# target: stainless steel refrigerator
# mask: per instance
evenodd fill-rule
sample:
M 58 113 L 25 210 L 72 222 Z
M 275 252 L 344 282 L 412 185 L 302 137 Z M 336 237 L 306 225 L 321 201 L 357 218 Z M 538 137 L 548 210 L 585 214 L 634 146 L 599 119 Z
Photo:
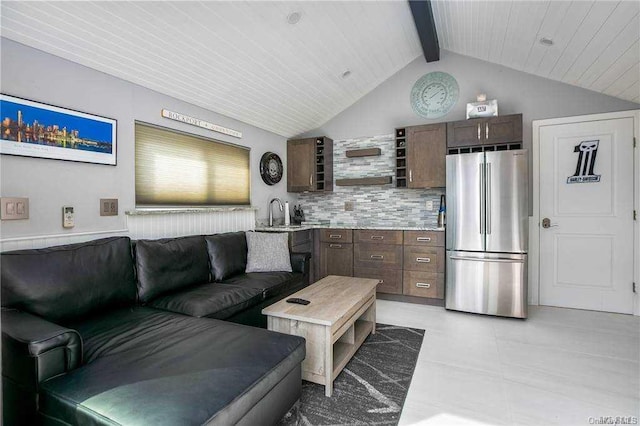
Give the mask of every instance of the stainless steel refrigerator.
M 448 155 L 446 159 L 446 194 L 447 216 L 446 243 L 447 254 L 446 309 L 501 316 L 527 318 L 527 262 L 528 240 L 528 150 L 508 150 Z

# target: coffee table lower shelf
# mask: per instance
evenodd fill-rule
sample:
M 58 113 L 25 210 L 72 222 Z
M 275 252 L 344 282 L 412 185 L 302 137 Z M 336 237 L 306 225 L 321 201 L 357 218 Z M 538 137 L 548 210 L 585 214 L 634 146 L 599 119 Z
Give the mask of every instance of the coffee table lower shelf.
M 300 336 L 306 338 L 306 357 L 302 364 L 302 379 L 325 386 L 325 396 L 332 396 L 333 382 L 365 340 L 370 333 L 375 334 L 376 305 L 375 304 L 375 291 L 353 316 L 345 321 L 334 332 L 331 326 L 309 322 L 299 319 L 289 319 L 272 316 L 268 316 L 268 329 L 274 331 Z

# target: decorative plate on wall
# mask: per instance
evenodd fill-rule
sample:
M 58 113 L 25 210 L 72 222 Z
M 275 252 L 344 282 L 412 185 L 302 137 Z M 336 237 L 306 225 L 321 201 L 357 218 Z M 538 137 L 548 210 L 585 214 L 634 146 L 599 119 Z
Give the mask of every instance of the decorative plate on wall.
M 264 182 L 268 185 L 273 185 L 279 182 L 283 175 L 283 164 L 280 158 L 277 154 L 270 152 L 265 152 L 261 158 L 260 165 L 260 174 Z
M 414 85 L 411 92 L 410 100 L 413 110 L 419 115 L 426 118 L 438 118 L 447 114 L 457 102 L 459 94 L 459 87 L 457 82 L 454 77 L 447 73 L 441 72 L 431 72 L 420 78 Z

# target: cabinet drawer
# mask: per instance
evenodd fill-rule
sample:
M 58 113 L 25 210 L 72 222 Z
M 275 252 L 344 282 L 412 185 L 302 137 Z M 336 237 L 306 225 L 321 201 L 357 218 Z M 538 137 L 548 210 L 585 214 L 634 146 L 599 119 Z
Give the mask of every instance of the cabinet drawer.
M 331 242 L 352 243 L 352 230 L 348 229 L 320 229 L 320 242 Z
M 404 269 L 407 270 L 413 271 L 436 272 L 443 273 L 445 269 L 445 263 L 444 248 L 438 247 L 405 246 L 404 246 Z
M 290 233 L 290 244 L 292 247 L 303 244 L 307 243 L 311 243 L 312 239 L 312 230 L 303 230 Z
M 396 269 L 402 269 L 402 246 L 398 245 L 378 244 L 361 244 L 354 244 L 354 266 L 357 268 L 373 268 Z
M 444 273 L 435 273 L 411 271 L 405 271 L 403 278 L 403 294 L 413 296 L 443 299 L 444 297 Z
M 404 245 L 431 246 L 444 247 L 444 232 L 438 231 L 404 231 Z
M 402 231 L 378 230 L 354 230 L 354 239 L 356 243 L 389 244 L 402 244 L 403 240 L 403 236 Z
M 369 268 L 354 268 L 354 277 L 378 279 L 379 283 L 377 287 L 377 292 L 381 293 L 402 294 L 402 270 L 393 270 Z

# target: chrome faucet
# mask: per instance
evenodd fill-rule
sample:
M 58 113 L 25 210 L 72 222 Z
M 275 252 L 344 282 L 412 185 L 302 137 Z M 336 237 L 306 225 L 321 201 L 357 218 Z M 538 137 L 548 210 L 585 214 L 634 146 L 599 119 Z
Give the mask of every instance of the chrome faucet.
M 283 205 L 282 201 L 278 198 L 275 198 L 271 199 L 268 205 L 269 215 L 269 226 L 271 227 L 273 226 L 273 222 L 272 205 L 274 201 L 277 201 L 280 211 L 283 211 Z

